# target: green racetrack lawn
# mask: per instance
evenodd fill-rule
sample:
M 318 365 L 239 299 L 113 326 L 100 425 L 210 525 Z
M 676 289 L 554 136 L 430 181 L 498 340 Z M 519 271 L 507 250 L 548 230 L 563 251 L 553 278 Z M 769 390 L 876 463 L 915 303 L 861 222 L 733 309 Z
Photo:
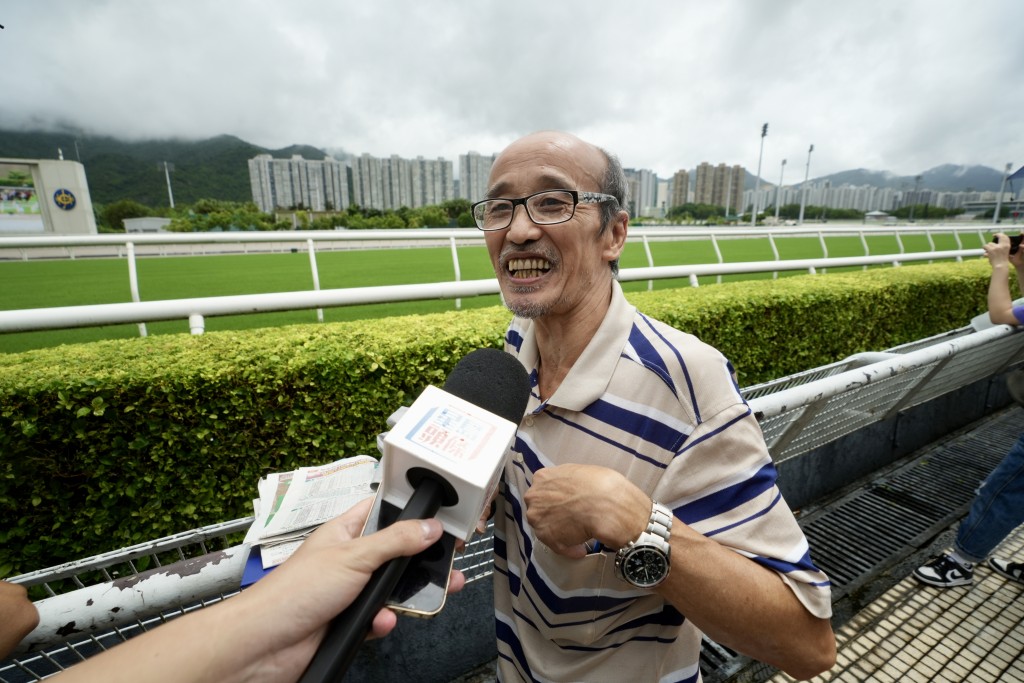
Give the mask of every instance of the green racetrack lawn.
M 144 301 L 309 290 L 314 289 L 307 251 L 293 253 L 142 257 L 137 260 L 140 295 Z M 131 301 L 127 261 L 122 258 L 0 262 L 0 310 L 8 310 L 125 302 Z M 455 277 L 449 247 L 372 250 L 321 251 L 316 254 L 321 289 L 453 281 Z M 70 343 L 139 336 L 137 324 L 104 327 L 0 334 L 0 352 L 9 353 Z M 325 322 L 330 322 L 452 310 L 456 306 L 450 299 L 355 306 L 323 310 Z M 649 243 L 655 267 L 719 262 L 710 238 Z M 317 322 L 315 310 L 206 318 L 207 331 L 251 328 Z M 766 261 L 775 259 L 768 238 L 717 239 L 724 262 Z M 462 280 L 486 279 L 494 276 L 484 246 L 458 248 Z M 824 256 L 818 237 L 784 237 L 775 240 L 781 259 L 818 258 Z M 864 255 L 864 248 L 858 237 L 837 236 L 826 238 L 829 257 Z M 649 266 L 642 242 L 629 242 L 620 261 L 622 269 Z M 871 254 L 899 253 L 896 236 L 870 236 L 867 241 Z M 148 334 L 188 333 L 187 320 L 147 323 Z M 907 252 L 931 251 L 926 235 L 904 235 L 901 240 Z M 460 307 L 467 309 L 500 304 L 498 296 L 463 298 Z M 952 234 L 934 234 L 936 250 L 960 249 Z M 688 280 L 654 280 L 654 289 L 689 286 Z M 721 277 L 723 281 L 773 277 L 771 272 Z M 624 283 L 625 291 L 647 291 L 647 281 Z M 715 276 L 700 278 L 701 285 L 719 281 Z M 962 248 L 974 248 L 968 235 Z

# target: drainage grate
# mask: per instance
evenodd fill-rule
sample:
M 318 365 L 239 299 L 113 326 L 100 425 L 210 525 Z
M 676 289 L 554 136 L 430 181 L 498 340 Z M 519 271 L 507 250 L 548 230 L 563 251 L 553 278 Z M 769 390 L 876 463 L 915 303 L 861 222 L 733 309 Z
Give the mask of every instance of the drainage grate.
M 977 487 L 1014 444 L 1024 428 L 1020 408 L 1014 407 L 974 425 L 971 429 L 916 454 L 902 464 L 855 490 L 802 517 L 800 523 L 810 544 L 812 559 L 831 579 L 833 605 L 844 599 L 859 600 L 849 595 L 895 567 L 919 548 L 926 545 L 965 515 Z M 702 675 L 708 683 L 765 681 L 771 676 L 775 669 L 740 655 L 730 656 L 717 645 L 705 639 L 701 660 Z
M 1013 408 L 966 433 L 930 449 L 905 464 L 802 521 L 816 564 L 828 574 L 833 585 L 833 599 L 842 596 L 871 575 L 889 566 L 912 546 L 918 546 L 962 517 L 973 498 L 976 488 L 1017 440 L 1022 428 L 1020 410 Z

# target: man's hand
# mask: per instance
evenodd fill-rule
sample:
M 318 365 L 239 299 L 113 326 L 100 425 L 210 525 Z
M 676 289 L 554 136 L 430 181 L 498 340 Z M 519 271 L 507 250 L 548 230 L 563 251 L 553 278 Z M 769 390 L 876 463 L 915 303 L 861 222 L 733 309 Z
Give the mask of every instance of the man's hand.
M 650 515 L 651 500 L 645 493 L 616 471 L 594 465 L 568 464 L 541 469 L 535 473 L 531 487 L 524 496 L 527 508 L 527 520 L 537 539 L 557 553 L 572 558 L 581 558 L 587 554 L 586 543 L 594 538 L 608 548 L 617 549 L 636 538 L 645 527 Z
M 1010 255 L 1010 238 L 1004 233 L 998 232 L 994 234 L 994 241 L 985 244 L 983 248 L 985 255 L 993 266 L 999 264 L 1008 263 L 1017 268 L 1024 266 L 1024 248 L 1018 250 L 1014 253 Z

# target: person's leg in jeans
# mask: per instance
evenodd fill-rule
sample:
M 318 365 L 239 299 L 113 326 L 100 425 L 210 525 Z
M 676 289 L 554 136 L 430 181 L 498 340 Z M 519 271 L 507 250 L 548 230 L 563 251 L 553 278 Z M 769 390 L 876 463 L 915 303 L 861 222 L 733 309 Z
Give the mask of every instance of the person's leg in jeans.
M 1015 444 L 984 482 L 974 499 L 966 518 L 961 522 L 954 545 L 955 550 L 965 559 L 975 563 L 982 562 L 1005 537 L 1024 521 L 1024 432 Z

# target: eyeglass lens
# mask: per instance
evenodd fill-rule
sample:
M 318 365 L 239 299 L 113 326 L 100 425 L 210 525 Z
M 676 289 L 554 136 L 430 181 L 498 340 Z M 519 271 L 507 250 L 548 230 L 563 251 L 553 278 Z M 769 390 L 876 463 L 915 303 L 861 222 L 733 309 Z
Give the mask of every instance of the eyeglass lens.
M 540 192 L 521 200 L 496 199 L 483 202 L 476 206 L 474 216 L 479 226 L 486 230 L 502 229 L 511 224 L 515 204 L 524 203 L 530 219 L 537 224 L 552 224 L 568 221 L 574 214 L 575 204 L 573 196 L 570 192 L 562 190 Z

